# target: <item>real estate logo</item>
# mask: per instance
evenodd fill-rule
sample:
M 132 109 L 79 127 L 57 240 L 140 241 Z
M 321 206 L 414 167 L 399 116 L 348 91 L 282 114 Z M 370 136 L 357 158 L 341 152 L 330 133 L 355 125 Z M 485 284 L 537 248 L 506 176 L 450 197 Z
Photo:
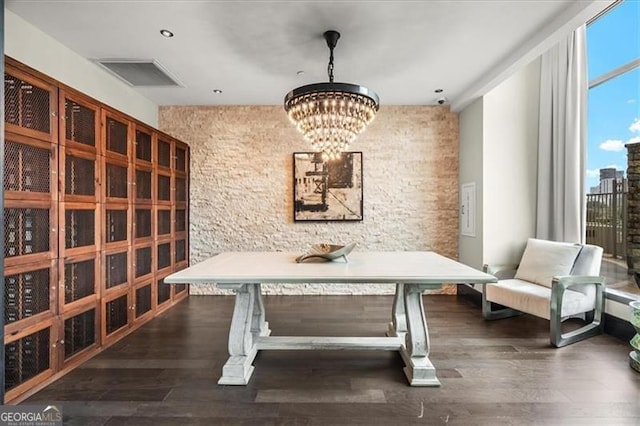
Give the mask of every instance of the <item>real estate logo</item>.
M 16 406 L 0 406 L 0 426 L 62 426 L 62 410 L 58 406 L 52 405 L 20 405 Z

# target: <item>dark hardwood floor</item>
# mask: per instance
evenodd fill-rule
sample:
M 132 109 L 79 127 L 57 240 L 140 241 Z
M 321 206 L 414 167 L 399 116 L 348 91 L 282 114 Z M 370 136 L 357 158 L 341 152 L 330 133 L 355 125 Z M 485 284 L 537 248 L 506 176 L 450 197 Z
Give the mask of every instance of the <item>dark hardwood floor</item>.
M 453 296 L 424 297 L 432 346 L 431 357 L 443 386 L 439 388 L 409 387 L 403 373 L 400 355 L 390 352 L 318 351 L 272 351 L 260 353 L 255 362 L 256 369 L 249 386 L 218 386 L 216 382 L 227 356 L 227 335 L 233 304 L 232 297 L 193 296 L 27 400 L 23 404 L 57 404 L 62 406 L 65 425 L 216 425 L 228 424 L 267 425 L 403 425 L 407 424 L 460 425 L 640 425 L 640 375 L 628 367 L 629 344 L 606 334 L 557 350 L 549 345 L 548 322 L 528 315 L 491 322 L 483 321 L 479 308 L 464 298 Z M 271 296 L 266 298 L 267 317 L 274 335 L 347 335 L 382 336 L 390 316 L 391 296 Z

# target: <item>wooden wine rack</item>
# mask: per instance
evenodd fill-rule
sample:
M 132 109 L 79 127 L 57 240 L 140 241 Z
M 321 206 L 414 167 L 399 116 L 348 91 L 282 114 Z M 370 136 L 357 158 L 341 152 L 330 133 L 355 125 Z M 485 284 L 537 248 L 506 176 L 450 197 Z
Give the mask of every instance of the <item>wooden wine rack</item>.
M 188 295 L 188 287 L 183 285 L 165 285 L 162 279 L 172 272 L 185 268 L 188 263 L 188 194 L 189 146 L 7 57 L 5 63 L 5 160 L 4 164 L 5 348 L 6 402 L 18 402 L 96 354 Z

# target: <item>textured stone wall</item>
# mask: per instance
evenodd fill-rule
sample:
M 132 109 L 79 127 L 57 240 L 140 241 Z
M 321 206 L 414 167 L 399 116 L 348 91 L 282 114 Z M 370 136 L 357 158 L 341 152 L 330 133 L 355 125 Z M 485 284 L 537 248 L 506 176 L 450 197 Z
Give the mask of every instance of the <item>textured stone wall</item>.
M 635 143 L 626 145 L 628 152 L 628 166 L 627 170 L 628 184 L 628 190 L 627 213 L 628 217 L 627 234 L 627 260 L 629 273 L 640 274 L 640 143 Z
M 369 129 L 356 140 L 350 150 L 363 151 L 364 220 L 359 222 L 297 223 L 293 221 L 293 152 L 310 151 L 280 106 L 237 106 L 221 107 L 199 106 L 173 106 L 160 108 L 159 128 L 189 144 L 191 148 L 190 227 L 191 264 L 203 260 L 217 252 L 274 250 L 304 252 L 313 244 L 323 242 L 342 244 L 354 241 L 358 244 L 355 250 L 432 250 L 457 260 L 458 219 L 458 117 L 446 107 L 382 107 Z M 377 294 L 394 292 L 392 286 L 360 284 L 347 286 L 301 285 L 266 286 L 264 292 L 274 294 Z M 192 286 L 191 294 L 221 292 L 212 286 Z M 445 291 L 455 291 L 451 285 Z

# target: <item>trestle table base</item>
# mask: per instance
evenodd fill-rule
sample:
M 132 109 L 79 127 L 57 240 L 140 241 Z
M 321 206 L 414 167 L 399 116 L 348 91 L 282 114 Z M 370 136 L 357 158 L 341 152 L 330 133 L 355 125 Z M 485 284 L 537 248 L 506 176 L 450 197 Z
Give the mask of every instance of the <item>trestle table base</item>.
M 441 284 L 397 284 L 392 310 L 392 320 L 386 333 L 388 337 L 356 337 L 270 336 L 271 331 L 265 318 L 265 311 L 260 284 L 217 284 L 221 288 L 232 289 L 235 293 L 235 304 L 229 334 L 229 358 L 223 367 L 219 385 L 247 385 L 254 370 L 253 362 L 259 350 L 376 350 L 399 351 L 405 364 L 404 371 L 411 386 L 440 386 L 435 368 L 429 359 L 429 338 L 422 297 L 423 290 L 440 288 Z

